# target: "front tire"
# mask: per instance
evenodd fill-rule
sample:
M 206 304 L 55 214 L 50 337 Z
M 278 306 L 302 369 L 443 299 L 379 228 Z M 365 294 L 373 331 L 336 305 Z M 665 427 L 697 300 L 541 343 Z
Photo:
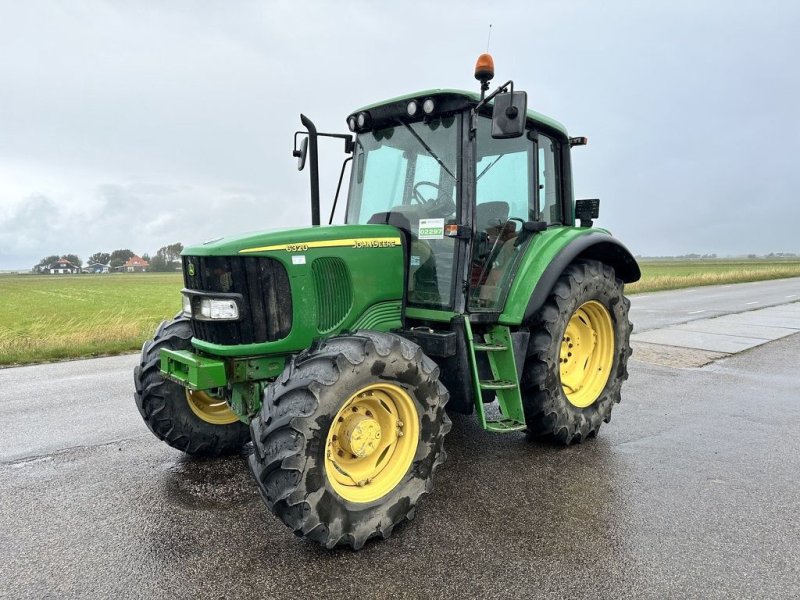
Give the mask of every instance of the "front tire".
M 622 383 L 628 378 L 627 361 L 632 352 L 630 345 L 631 324 L 628 318 L 630 302 L 623 294 L 624 286 L 611 267 L 597 261 L 586 260 L 569 265 L 558 280 L 549 297 L 530 323 L 531 335 L 522 378 L 522 397 L 528 431 L 532 436 L 565 445 L 577 443 L 596 435 L 603 422 L 609 422 L 614 404 L 619 403 Z
M 297 535 L 317 542 L 329 548 L 343 544 L 358 550 L 372 537 L 387 538 L 399 523 L 412 518 L 420 496 L 431 491 L 433 472 L 446 458 L 442 442 L 451 425 L 444 408 L 449 396 L 439 379 L 438 367 L 414 343 L 393 334 L 362 331 L 352 335 L 332 338 L 290 361 L 281 377 L 266 388 L 262 410 L 251 423 L 254 452 L 248 460 L 262 496 L 269 509 Z
M 143 344 L 140 363 L 134 370 L 135 394 L 136 405 L 146 424 L 154 435 L 172 447 L 191 455 L 202 456 L 215 456 L 240 452 L 242 448 L 249 440 L 249 430 L 228 407 L 224 400 L 204 391 L 193 392 L 174 382 L 164 378 L 160 371 L 160 350 L 164 348 L 174 350 L 190 350 L 192 334 L 189 318 L 179 317 L 171 321 L 163 321 L 155 333 L 154 339 Z

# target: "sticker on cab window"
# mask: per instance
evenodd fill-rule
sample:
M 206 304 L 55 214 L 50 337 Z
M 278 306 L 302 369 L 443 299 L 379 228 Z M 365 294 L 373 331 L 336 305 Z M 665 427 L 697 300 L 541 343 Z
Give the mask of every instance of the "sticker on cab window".
M 438 218 L 434 219 L 419 219 L 419 228 L 418 239 L 442 239 L 444 236 L 444 218 Z

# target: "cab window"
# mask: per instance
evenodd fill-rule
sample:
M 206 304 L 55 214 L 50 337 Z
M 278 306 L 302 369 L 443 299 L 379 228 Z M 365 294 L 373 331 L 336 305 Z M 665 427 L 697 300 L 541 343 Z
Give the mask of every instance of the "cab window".
M 553 138 L 541 133 L 536 133 L 537 157 L 537 178 L 538 182 L 539 210 L 538 219 L 549 223 L 563 223 L 560 183 L 561 184 L 559 173 L 560 172 L 558 144 Z

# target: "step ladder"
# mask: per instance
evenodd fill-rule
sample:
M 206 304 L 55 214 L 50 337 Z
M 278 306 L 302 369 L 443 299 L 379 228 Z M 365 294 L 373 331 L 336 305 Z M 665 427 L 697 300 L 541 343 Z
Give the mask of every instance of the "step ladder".
M 526 426 L 524 416 L 512 340 L 509 327 L 501 325 L 494 325 L 484 335 L 484 341 L 475 341 L 470 322 L 466 318 L 465 323 L 469 355 L 474 383 L 476 412 L 484 429 L 501 433 L 524 430 Z M 501 415 L 500 419 L 487 419 L 483 395 L 484 390 L 495 392 L 498 402 Z M 477 353 L 486 353 L 492 374 L 492 379 L 480 379 L 478 371 Z

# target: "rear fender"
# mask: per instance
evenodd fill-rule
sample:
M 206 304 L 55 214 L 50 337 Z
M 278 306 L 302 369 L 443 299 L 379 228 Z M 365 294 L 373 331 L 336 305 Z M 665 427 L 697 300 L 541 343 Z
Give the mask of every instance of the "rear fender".
M 640 269 L 634 257 L 624 245 L 604 230 L 587 230 L 573 229 L 568 236 L 560 236 L 543 249 L 545 256 L 533 256 L 521 265 L 511 289 L 504 311 L 500 316 L 500 323 L 511 325 L 518 325 L 530 319 L 541 307 L 551 292 L 560 275 L 569 264 L 577 260 L 586 259 L 597 260 L 614 268 L 617 277 L 627 284 L 640 280 L 641 274 Z M 531 244 L 528 252 L 538 255 L 536 244 Z M 545 266 L 540 262 L 550 257 Z M 554 249 L 553 245 L 559 242 L 560 248 Z

